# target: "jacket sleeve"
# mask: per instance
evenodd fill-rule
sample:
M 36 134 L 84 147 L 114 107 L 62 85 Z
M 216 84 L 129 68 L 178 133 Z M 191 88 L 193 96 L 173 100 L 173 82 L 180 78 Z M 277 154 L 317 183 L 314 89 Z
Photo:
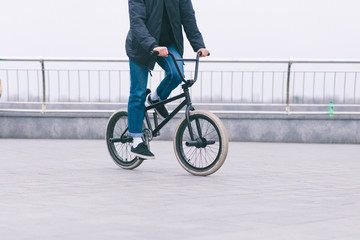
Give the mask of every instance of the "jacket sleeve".
M 129 0 L 129 9 L 130 25 L 130 29 L 132 33 L 132 36 L 138 41 L 141 46 L 141 47 L 150 52 L 153 48 L 157 46 L 157 42 L 155 38 L 150 34 L 148 29 L 145 23 L 146 19 L 146 7 L 144 1 L 145 0 Z
M 201 48 L 205 48 L 205 46 L 202 35 L 199 30 L 196 22 L 195 13 L 191 0 L 180 0 L 180 11 L 182 24 L 187 37 L 192 47 L 195 52 Z

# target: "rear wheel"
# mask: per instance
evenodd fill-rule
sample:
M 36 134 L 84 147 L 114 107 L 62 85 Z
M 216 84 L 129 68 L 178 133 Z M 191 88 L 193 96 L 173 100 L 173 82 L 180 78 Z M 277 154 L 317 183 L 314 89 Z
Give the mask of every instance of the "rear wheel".
M 133 143 L 132 139 L 129 135 L 128 126 L 128 119 L 127 112 L 125 109 L 114 113 L 110 118 L 107 125 L 106 134 L 106 141 L 109 152 L 112 158 L 116 164 L 122 168 L 127 169 L 133 169 L 139 166 L 143 162 L 140 158 L 135 156 L 131 154 L 131 147 Z
M 223 164 L 226 158 L 228 150 L 228 137 L 224 126 L 219 118 L 215 115 L 206 111 L 194 111 L 190 113 L 191 128 L 193 129 L 194 141 L 192 141 L 189 132 L 188 124 L 186 118 L 183 118 L 180 122 L 175 132 L 174 143 L 174 148 L 177 159 L 183 168 L 187 171 L 195 175 L 204 176 L 209 175 L 217 171 Z

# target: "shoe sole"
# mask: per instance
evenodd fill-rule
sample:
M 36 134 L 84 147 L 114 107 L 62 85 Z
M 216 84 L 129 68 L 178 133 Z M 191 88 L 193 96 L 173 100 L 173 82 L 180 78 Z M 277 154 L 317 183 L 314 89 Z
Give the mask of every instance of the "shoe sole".
M 136 156 L 141 158 L 141 160 L 146 160 L 155 159 L 155 156 L 148 156 L 137 153 L 131 152 L 132 155 Z
M 167 117 L 162 116 L 159 112 L 160 111 L 158 111 L 155 109 L 154 109 L 157 113 L 158 117 L 162 120 L 163 120 Z M 169 115 L 168 114 L 168 116 L 169 116 Z
M 149 98 L 149 95 L 146 96 L 145 106 L 147 107 L 152 105 L 153 103 L 150 102 L 148 98 Z M 166 117 L 162 116 L 156 108 L 154 108 L 154 112 L 155 110 L 159 118 L 160 116 L 161 120 L 165 119 L 167 116 Z M 165 109 L 168 111 L 168 110 L 164 104 Z M 169 114 L 168 115 L 169 117 Z

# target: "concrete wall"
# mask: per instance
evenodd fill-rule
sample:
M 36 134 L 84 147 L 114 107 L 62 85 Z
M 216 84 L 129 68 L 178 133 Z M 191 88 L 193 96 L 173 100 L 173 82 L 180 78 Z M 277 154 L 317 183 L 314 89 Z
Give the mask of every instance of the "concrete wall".
M 360 116 L 300 116 L 258 115 L 228 114 L 219 115 L 222 120 L 228 132 L 230 141 L 286 142 L 309 143 L 339 143 L 356 144 L 360 143 Z M 52 138 L 75 139 L 99 139 L 104 138 L 106 126 L 110 114 L 60 114 L 48 113 L 44 115 L 37 113 L 0 113 L 0 138 Z M 179 121 L 181 116 L 174 118 L 161 132 L 161 136 L 156 139 L 166 140 L 173 139 L 174 131 Z

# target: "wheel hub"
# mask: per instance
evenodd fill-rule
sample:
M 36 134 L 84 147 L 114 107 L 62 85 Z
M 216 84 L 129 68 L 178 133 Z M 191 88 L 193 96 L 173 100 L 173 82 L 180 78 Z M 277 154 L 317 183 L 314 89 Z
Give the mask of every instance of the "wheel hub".
M 185 142 L 186 146 L 195 146 L 197 148 L 204 148 L 208 145 L 210 144 L 214 144 L 216 142 L 212 141 L 207 141 L 204 137 L 200 137 L 196 139 L 194 140 L 196 141 Z

